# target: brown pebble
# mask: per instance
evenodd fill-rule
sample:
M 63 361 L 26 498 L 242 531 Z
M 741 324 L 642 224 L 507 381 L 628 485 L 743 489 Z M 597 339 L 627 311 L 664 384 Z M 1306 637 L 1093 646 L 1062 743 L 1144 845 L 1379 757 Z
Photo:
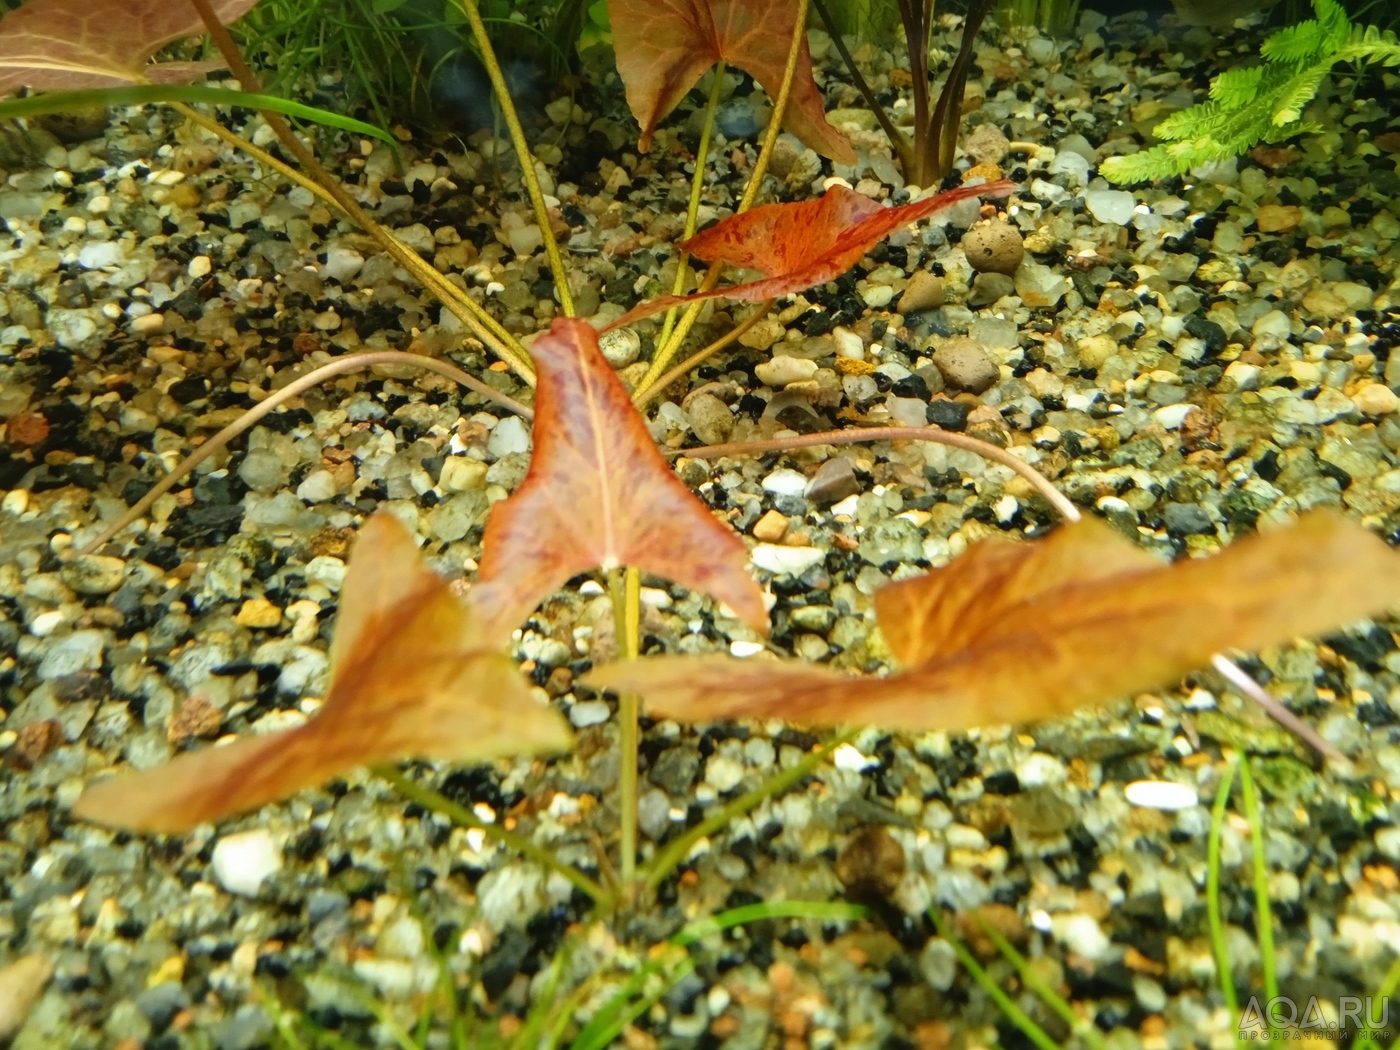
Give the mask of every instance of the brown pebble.
M 906 869 L 906 856 L 903 848 L 882 826 L 867 826 L 856 833 L 837 857 L 835 865 L 835 873 L 851 898 L 859 900 L 887 901 L 897 889 Z
M 770 509 L 754 524 L 751 531 L 753 536 L 763 542 L 775 543 L 783 538 L 788 528 L 788 519 L 782 514 L 776 510 Z
M 196 693 L 184 700 L 169 724 L 167 732 L 168 742 L 178 745 L 191 738 L 212 736 L 218 732 L 223 722 L 223 713 L 215 703 L 204 694 Z
M 6 1042 L 16 1034 L 23 1025 L 28 1012 L 39 997 L 52 975 L 54 966 L 47 957 L 31 953 L 0 969 L 0 1042 Z
M 27 767 L 32 765 L 55 748 L 63 740 L 63 730 L 56 720 L 50 719 L 22 726 L 17 732 L 17 738 L 12 752 L 20 763 Z
M 911 278 L 897 305 L 898 311 L 902 314 L 934 309 L 942 306 L 945 301 L 945 291 L 943 279 L 927 270 L 919 270 Z
M 320 528 L 310 539 L 309 546 L 313 556 L 327 556 L 344 558 L 355 536 L 355 530 L 348 527 L 328 527 Z
M 983 225 L 972 227 L 962 238 L 961 245 L 970 266 L 980 273 L 1014 274 L 1025 254 L 1020 233 L 1007 222 L 995 221 Z
M 50 426 L 45 416 L 36 412 L 22 411 L 10 417 L 7 426 L 6 434 L 10 443 L 23 446 L 38 445 L 49 436 Z

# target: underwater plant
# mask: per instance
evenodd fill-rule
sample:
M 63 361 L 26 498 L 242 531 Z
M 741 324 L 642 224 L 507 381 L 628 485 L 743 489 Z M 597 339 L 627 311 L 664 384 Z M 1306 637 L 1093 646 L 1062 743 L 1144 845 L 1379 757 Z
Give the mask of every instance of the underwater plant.
M 1079 0 L 1006 0 L 1001 7 L 1009 25 L 1021 27 L 1034 27 L 1051 36 L 1064 36 L 1074 27 L 1079 11 Z
M 1312 0 L 1316 17 L 1279 30 L 1263 41 L 1260 64 L 1228 70 L 1211 81 L 1210 100 L 1173 114 L 1153 129 L 1161 143 L 1136 153 L 1105 159 L 1099 170 L 1109 181 L 1125 184 L 1179 175 L 1203 164 L 1238 157 L 1260 142 L 1278 143 L 1300 134 L 1320 131 L 1322 127 L 1302 115 L 1333 67 L 1340 62 L 1387 67 L 1400 65 L 1400 42 L 1393 31 L 1353 24 L 1338 0 Z
M 934 0 L 898 0 L 908 51 L 914 110 L 913 141 L 898 129 L 859 70 L 827 8 L 825 0 L 811 0 L 851 76 L 890 141 L 908 183 L 924 187 L 938 184 L 952 169 L 961 119 L 963 95 L 971 68 L 976 36 L 996 0 L 970 0 L 964 23 L 962 40 L 937 100 L 931 108 L 928 59 L 934 12 Z
M 1069 527 L 1040 543 L 979 545 L 944 569 L 881 591 L 882 626 L 911 671 L 883 679 L 837 677 L 819 669 L 770 661 L 745 665 L 639 660 L 597 672 L 622 689 L 618 835 L 599 849 L 602 862 L 620 854 L 620 878 L 597 880 L 383 763 L 410 757 L 457 760 L 502 753 L 533 754 L 568 747 L 569 735 L 556 711 L 535 702 L 505 648 L 515 626 L 569 576 L 597 565 L 609 570 L 619 651 L 638 656 L 640 571 L 652 571 L 719 597 L 756 632 L 766 621 L 762 594 L 746 570 L 741 540 L 666 468 L 635 405 L 657 381 L 643 382 L 631 399 L 600 352 L 593 327 L 575 320 L 561 257 L 530 151 L 473 0 L 461 0 L 495 86 L 558 285 L 561 319 L 527 351 L 476 304 L 363 213 L 283 124 L 271 125 L 311 179 L 190 109 L 186 115 L 340 209 L 473 325 L 471 331 L 536 388 L 534 454 L 527 479 L 491 512 L 479 576 L 464 603 L 422 564 L 411 536 L 390 517 L 372 517 L 363 525 L 337 613 L 330 695 L 319 713 L 297 730 L 202 751 L 137 776 L 94 783 L 74 813 L 142 830 L 178 830 L 287 795 L 354 765 L 368 764 L 407 799 L 500 841 L 567 879 L 605 914 L 657 887 L 704 837 L 811 774 L 843 738 L 818 747 L 756 789 L 716 808 L 639 865 L 636 834 L 638 706 L 628 690 L 653 688 L 652 673 L 690 676 L 716 698 L 763 686 L 737 714 L 750 715 L 759 700 L 794 721 L 958 728 L 991 720 L 1036 718 L 1103 701 L 1127 689 L 1173 680 L 1227 645 L 1256 646 L 1323 629 L 1379 608 L 1394 590 L 1395 558 L 1358 527 L 1321 515 L 1213 558 L 1165 569 L 1093 524 Z M 739 214 L 686 242 L 695 252 L 743 265 L 764 261 L 771 280 L 648 305 L 661 309 L 718 295 L 766 300 L 833 279 L 888 234 L 956 199 L 1010 191 L 1003 183 L 972 187 L 891 209 L 836 189 L 821 200 L 754 208 L 786 104 L 800 86 L 805 3 L 793 10 L 773 116 Z M 1130 605 L 1131 652 L 1088 653 L 1084 638 Z M 245 88 L 257 83 L 205 0 L 193 1 Z M 257 412 L 331 374 L 368 364 L 350 354 L 266 398 Z M 941 441 L 998 455 L 972 439 L 931 429 L 913 435 L 891 429 L 884 436 Z M 685 323 L 672 327 L 652 363 L 655 372 L 684 340 Z M 442 364 L 404 354 L 366 355 L 375 361 L 442 371 Z M 727 709 L 719 703 L 676 710 L 687 719 L 709 721 Z M 93 543 L 104 544 L 144 511 L 142 500 Z M 616 1034 L 611 1020 L 589 1036 L 601 1047 Z M 938 614 L 945 602 L 966 614 L 955 624 Z M 1034 668 L 1016 667 L 1027 652 L 1049 655 Z M 1307 590 L 1306 605 L 1277 599 Z M 703 147 L 696 163 L 698 185 L 705 168 Z

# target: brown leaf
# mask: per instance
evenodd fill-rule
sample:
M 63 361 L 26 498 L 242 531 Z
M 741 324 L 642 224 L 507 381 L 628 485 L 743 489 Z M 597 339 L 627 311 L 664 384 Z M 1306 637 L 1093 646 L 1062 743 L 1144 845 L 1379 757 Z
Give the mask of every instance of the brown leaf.
M 747 571 L 746 546 L 673 474 L 619 380 L 599 350 L 596 331 L 584 321 L 560 319 L 530 347 L 538 372 L 533 454 L 527 476 L 513 495 L 493 508 L 483 538 L 484 554 L 469 601 L 489 624 L 487 636 L 504 640 L 545 598 L 578 572 L 634 565 L 725 601 L 743 621 L 766 633 L 767 618 L 760 589 Z
M 1015 186 L 1010 181 L 964 186 L 899 206 L 887 207 L 837 183 L 818 199 L 765 205 L 725 219 L 680 244 L 682 249 L 709 263 L 718 260 L 769 275 L 764 280 L 688 295 L 665 295 L 635 308 L 609 326 L 616 328 L 681 304 L 723 297 L 755 302 L 797 293 L 840 277 L 883 239 L 900 228 L 967 198 L 982 196 L 1004 196 Z
M 273 802 L 363 765 L 411 757 L 480 762 L 503 755 L 555 751 L 567 747 L 572 737 L 559 713 L 535 701 L 513 661 L 486 644 L 468 609 L 451 594 L 448 583 L 423 565 L 411 536 L 394 516 L 380 512 L 362 527 L 341 592 L 339 619 L 331 649 L 333 682 L 323 709 L 303 726 L 181 755 L 163 767 L 99 783 L 87 789 L 72 811 L 79 818 L 139 831 L 175 833 Z
M 34 91 L 91 89 L 143 82 L 166 83 L 189 83 L 210 70 L 222 68 L 222 62 L 172 62 L 149 65 L 150 58 L 165 45 L 186 37 L 205 34 L 205 26 L 193 4 L 186 0 L 32 0 L 0 19 L 0 98 L 27 86 Z M 213 10 L 224 25 L 234 23 L 253 7 L 257 0 L 212 0 Z
M 750 74 L 775 101 L 780 91 L 798 8 L 792 0 L 608 0 L 617 68 L 625 86 L 628 103 L 642 130 L 638 148 L 647 151 L 657 123 L 670 113 L 710 66 L 721 60 Z M 803 143 L 827 157 L 851 165 L 856 156 L 847 140 L 826 121 L 822 96 L 813 79 L 809 49 L 803 39 L 785 113 L 785 125 Z
M 1329 511 L 1306 514 L 1295 525 L 1238 542 L 1216 557 L 1149 566 L 1130 542 L 1093 520 L 1064 526 L 1049 543 L 977 546 L 949 566 L 877 594 L 877 611 L 892 648 L 916 662 L 910 669 L 879 679 L 857 678 L 805 664 L 668 657 L 607 666 L 589 675 L 584 684 L 642 694 L 651 708 L 669 717 L 693 721 L 779 717 L 811 725 L 866 723 L 923 731 L 1034 721 L 1178 681 L 1222 650 L 1259 648 L 1326 631 L 1390 608 L 1400 597 L 1400 556 L 1361 526 Z

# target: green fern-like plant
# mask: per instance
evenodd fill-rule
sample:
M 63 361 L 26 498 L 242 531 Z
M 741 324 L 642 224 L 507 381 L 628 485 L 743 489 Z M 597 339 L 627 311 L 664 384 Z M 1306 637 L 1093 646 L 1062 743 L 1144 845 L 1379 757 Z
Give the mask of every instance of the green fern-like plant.
M 1337 0 L 1311 0 L 1316 17 L 1276 31 L 1261 46 L 1262 64 L 1225 71 L 1211 82 L 1210 100 L 1171 115 L 1153 130 L 1162 143 L 1139 153 L 1106 159 L 1099 170 L 1114 183 L 1130 183 L 1181 174 L 1203 163 L 1237 157 L 1261 142 L 1278 143 L 1297 134 L 1322 130 L 1315 122 L 1302 120 L 1303 109 L 1315 96 L 1324 79 L 1338 62 L 1400 66 L 1400 43 L 1393 31 L 1353 24 Z

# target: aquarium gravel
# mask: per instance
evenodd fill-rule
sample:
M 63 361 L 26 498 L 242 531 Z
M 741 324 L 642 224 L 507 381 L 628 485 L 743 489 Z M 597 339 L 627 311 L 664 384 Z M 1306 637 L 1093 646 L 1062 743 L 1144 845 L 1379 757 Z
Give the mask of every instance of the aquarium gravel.
M 685 922 L 756 901 L 850 899 L 870 908 L 864 920 L 770 919 L 701 940 L 695 966 L 626 1029 L 626 1047 L 1019 1047 L 1025 1038 L 967 974 L 927 909 L 977 910 L 1119 1050 L 1230 1046 L 1239 1022 L 1221 1002 L 1206 917 L 1207 837 L 1227 749 L 1254 757 L 1281 993 L 1301 1002 L 1374 992 L 1400 942 L 1400 653 L 1389 621 L 1249 656 L 1243 665 L 1353 762 L 1325 768 L 1208 669 L 1171 690 L 1043 725 L 913 737 L 867 728 L 793 789 L 702 840 L 650 901 L 587 925 L 588 901 L 561 878 L 411 802 L 365 771 L 184 838 L 130 836 L 69 819 L 84 782 L 120 762 L 144 770 L 210 740 L 301 724 L 318 706 L 348 549 L 364 516 L 385 506 L 417 531 L 436 570 L 470 582 L 487 513 L 525 477 L 530 426 L 444 378 L 386 371 L 340 377 L 292 402 L 159 500 L 144 523 L 90 555 L 71 557 L 211 431 L 332 354 L 371 348 L 445 354 L 504 393 L 530 397 L 367 237 L 166 109 L 119 109 L 97 137 L 6 139 L 0 200 L 0 416 L 8 419 L 0 461 L 0 819 L 0 1037 L 15 1049 L 246 1050 L 275 1043 L 278 1010 L 296 1009 L 357 1047 L 395 1043 L 370 998 L 408 1029 L 439 978 L 439 954 L 500 1034 L 514 1031 L 571 930 L 561 987 L 609 973 L 577 1013 L 583 1020 Z M 1400 541 L 1400 210 L 1400 133 L 1393 75 L 1378 100 L 1339 91 L 1317 103 L 1323 131 L 1154 186 L 1109 187 L 1094 167 L 1200 96 L 1207 78 L 1260 31 L 1189 29 L 1087 12 L 1073 41 L 990 28 L 979 46 L 961 168 L 1019 184 L 1005 221 L 968 235 L 977 200 L 891 237 L 840 280 L 782 301 L 735 345 L 653 402 L 651 430 L 681 476 L 750 540 L 752 568 L 773 601 L 767 642 L 719 606 L 658 579 L 643 581 L 643 652 L 785 654 L 871 672 L 889 658 L 870 613 L 875 588 L 952 559 L 986 534 L 1046 532 L 1058 519 L 1010 470 L 944 446 L 882 442 L 704 462 L 683 447 L 853 426 L 933 422 L 1024 453 L 1078 505 L 1163 555 L 1198 556 L 1313 507 L 1332 505 Z M 693 124 L 678 113 L 641 156 L 618 90 L 587 88 L 546 105 L 544 188 L 557 205 L 578 313 L 601 324 L 672 285 L 689 183 Z M 514 644 L 523 666 L 579 733 L 574 753 L 477 767 L 415 764 L 411 772 L 466 808 L 605 878 L 618 779 L 616 704 L 573 683 L 614 651 L 612 606 L 598 578 L 575 579 L 525 623 Z M 401 141 L 402 171 L 383 143 L 341 141 L 337 169 L 376 218 L 523 336 L 546 328 L 556 309 L 533 214 L 498 190 L 511 150 L 491 133 Z M 640 816 L 643 856 L 819 745 L 818 736 L 778 722 L 695 726 L 644 719 Z M 909 199 L 880 132 L 818 30 L 812 48 L 834 125 L 850 135 L 859 163 L 835 166 L 785 135 L 772 161 L 775 193 L 801 199 L 839 180 L 873 199 Z M 737 77 L 701 206 L 702 223 L 731 213 L 753 161 L 767 98 Z M 1249 827 L 1237 798 L 1221 828 L 1222 911 L 1237 976 L 1259 960 Z M 973 923 L 957 936 L 1054 1040 L 1076 1040 Z M 609 362 L 636 385 L 663 322 L 655 317 L 602 340 Z M 899 87 L 891 55 L 866 43 L 856 57 L 881 92 Z M 707 305 L 696 347 L 753 308 Z M 265 145 L 269 130 L 244 113 L 242 134 Z

